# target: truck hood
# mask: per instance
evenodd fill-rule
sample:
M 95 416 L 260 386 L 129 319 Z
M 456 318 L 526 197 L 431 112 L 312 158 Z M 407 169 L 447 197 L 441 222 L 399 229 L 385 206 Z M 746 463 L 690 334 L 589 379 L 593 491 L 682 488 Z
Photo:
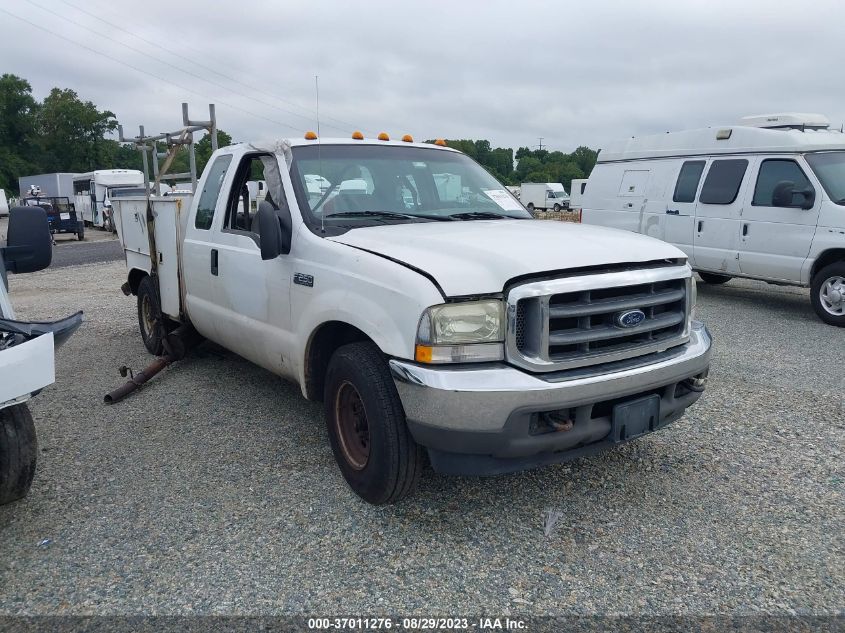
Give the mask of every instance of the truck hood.
M 674 246 L 650 237 L 610 228 L 555 221 L 509 220 L 469 221 L 417 223 L 357 228 L 327 239 L 381 255 L 426 272 L 434 278 L 448 297 L 495 293 L 502 291 L 508 280 L 525 275 L 598 265 L 648 261 L 664 259 L 685 259 L 686 255 Z

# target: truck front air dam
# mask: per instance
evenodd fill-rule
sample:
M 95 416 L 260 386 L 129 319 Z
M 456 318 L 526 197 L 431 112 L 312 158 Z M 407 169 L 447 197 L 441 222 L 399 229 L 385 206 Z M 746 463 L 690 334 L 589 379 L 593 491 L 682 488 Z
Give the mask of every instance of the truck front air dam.
M 591 367 L 544 375 L 534 375 L 504 364 L 452 367 L 431 367 L 394 359 L 390 361 L 391 371 L 405 410 L 408 426 L 416 441 L 429 449 L 432 466 L 440 472 L 455 474 L 499 474 L 564 461 L 606 449 L 615 444 L 663 427 L 676 420 L 701 396 L 709 367 L 712 344 L 710 334 L 702 324 L 694 322 L 688 343 L 662 352 L 601 367 Z M 617 405 L 640 406 L 654 406 L 654 420 L 645 428 L 632 431 L 633 423 L 626 426 Z M 565 422 L 557 428 L 548 419 Z

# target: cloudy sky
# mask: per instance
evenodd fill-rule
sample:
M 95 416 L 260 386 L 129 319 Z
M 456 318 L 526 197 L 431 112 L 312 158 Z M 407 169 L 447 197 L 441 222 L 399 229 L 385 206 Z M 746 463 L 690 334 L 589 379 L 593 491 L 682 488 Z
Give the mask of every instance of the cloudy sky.
M 586 2 L 392 0 L 292 2 L 165 0 L 0 0 L 0 71 L 27 77 L 40 99 L 54 86 L 74 88 L 81 96 L 114 113 L 127 130 L 170 131 L 180 125 L 180 103 L 187 100 L 195 117 L 205 116 L 207 103 L 216 102 L 219 125 L 237 140 L 298 135 L 314 127 L 314 76 L 319 75 L 322 136 L 348 135 L 355 128 L 370 134 L 385 130 L 394 135 L 410 132 L 417 138 L 487 138 L 496 146 L 544 146 L 569 152 L 582 143 L 598 149 L 609 141 L 634 135 L 733 122 L 743 115 L 787 111 L 822 112 L 838 127 L 845 121 L 845 84 L 841 67 L 845 50 L 845 12 L 837 2 L 803 2 L 788 9 L 776 1 L 675 0 L 643 2 L 601 0 Z

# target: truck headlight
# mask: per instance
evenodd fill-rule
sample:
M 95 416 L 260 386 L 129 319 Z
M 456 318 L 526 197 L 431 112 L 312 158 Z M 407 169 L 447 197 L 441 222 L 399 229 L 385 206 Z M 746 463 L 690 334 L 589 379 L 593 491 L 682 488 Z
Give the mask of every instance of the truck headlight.
M 504 356 L 503 344 L 504 334 L 504 310 L 502 300 L 483 300 L 444 304 L 431 307 L 424 312 L 419 322 L 415 350 L 415 361 L 427 363 L 476 362 L 503 360 Z

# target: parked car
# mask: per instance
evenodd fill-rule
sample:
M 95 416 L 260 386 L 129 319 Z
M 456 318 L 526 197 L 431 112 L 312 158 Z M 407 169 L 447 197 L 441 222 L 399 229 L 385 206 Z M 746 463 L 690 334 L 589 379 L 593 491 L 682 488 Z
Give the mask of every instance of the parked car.
M 708 284 L 722 284 L 737 276 L 811 288 L 811 302 L 819 318 L 832 325 L 845 326 L 845 134 L 831 130 L 825 116 L 808 114 L 779 114 L 747 117 L 738 125 L 716 127 L 628 139 L 602 150 L 583 197 L 582 223 L 626 229 L 663 239 L 683 250 L 692 266 Z
M 570 204 L 570 197 L 565 190 L 562 184 L 558 183 L 523 183 L 520 188 L 520 202 L 530 211 L 537 210 L 550 210 L 559 211 L 563 209 L 568 209 Z
M 317 139 L 311 132 L 304 139 L 285 142 L 279 152 L 246 143 L 220 149 L 211 156 L 192 199 L 152 198 L 153 232 L 147 232 L 147 199 L 115 199 L 129 272 L 123 291 L 137 297 L 139 328 L 146 349 L 157 356 L 177 346 L 174 333 L 191 325 L 202 335 L 274 373 L 299 383 L 304 397 L 323 402 L 329 438 L 338 465 L 350 487 L 367 502 L 396 503 L 413 490 L 423 468 L 425 451 L 436 471 L 454 474 L 495 474 L 569 460 L 657 430 L 678 419 L 705 389 L 711 350 L 711 335 L 694 317 L 695 285 L 684 253 L 667 243 L 621 231 L 533 219 L 503 185 L 465 154 L 439 145 L 373 140 Z M 254 214 L 239 212 L 245 179 L 262 172 L 267 194 Z M 461 189 L 438 185 L 438 174 L 452 174 Z M 326 181 L 316 191 L 309 183 Z
M 52 241 L 46 212 L 39 207 L 16 207 L 11 210 L 6 247 L 0 247 L 0 377 L 0 497 L 0 505 L 22 498 L 28 493 L 35 471 L 37 454 L 36 428 L 26 402 L 55 380 L 54 348 L 65 342 L 82 323 L 82 311 L 56 322 L 39 322 L 17 321 L 7 293 L 7 273 L 27 273 L 46 268 L 51 263 Z

